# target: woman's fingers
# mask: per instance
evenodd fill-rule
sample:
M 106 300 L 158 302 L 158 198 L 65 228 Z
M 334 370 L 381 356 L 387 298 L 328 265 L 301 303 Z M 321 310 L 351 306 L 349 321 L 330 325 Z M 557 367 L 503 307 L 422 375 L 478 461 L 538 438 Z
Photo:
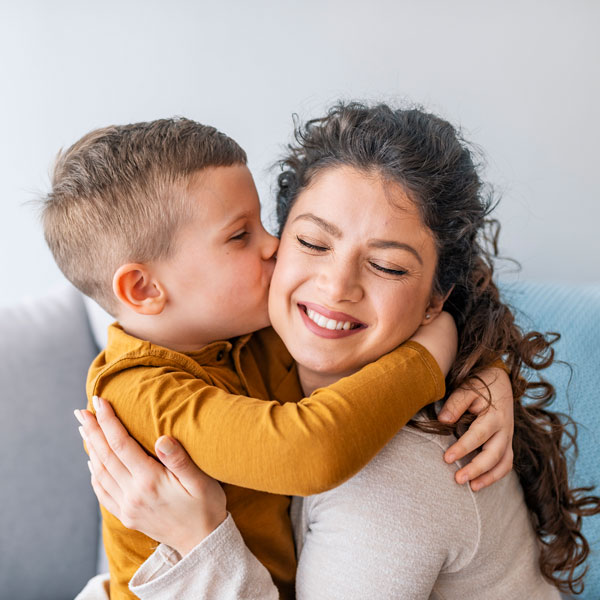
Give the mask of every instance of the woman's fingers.
M 456 472 L 455 477 L 456 481 L 461 484 L 473 480 L 486 473 L 492 470 L 504 460 L 507 458 L 507 453 L 512 453 L 512 449 L 507 438 L 501 431 L 492 436 L 489 441 L 485 443 L 481 452 L 474 457 L 472 461 Z M 509 468 L 504 474 L 511 470 Z M 510 465 L 512 466 L 512 457 Z
M 123 466 L 132 474 L 139 469 L 156 468 L 157 464 L 152 458 L 148 456 L 139 444 L 133 439 L 117 417 L 109 403 L 105 400 L 95 396 L 93 400 L 96 413 L 97 422 L 101 430 L 104 438 L 110 449 L 113 456 L 118 459 Z M 99 453 L 100 457 L 104 463 L 104 455 Z M 105 463 L 105 466 L 110 470 L 110 465 Z M 113 476 L 118 476 L 114 472 Z
M 110 512 L 114 516 L 120 520 L 120 514 L 119 505 L 105 489 L 95 476 L 93 468 L 89 462 L 88 464 L 91 474 L 91 484 L 95 494 L 100 504 Z
M 91 445 L 88 450 L 89 458 L 88 465 L 92 473 L 96 479 L 102 486 L 107 493 L 111 495 L 116 502 L 120 502 L 122 498 L 123 494 L 121 486 L 112 476 L 100 460 L 97 454 Z
M 99 462 L 107 469 L 111 476 L 121 481 L 131 476 L 129 472 L 111 448 L 107 441 L 103 431 L 99 425 L 95 416 L 90 412 L 86 410 L 82 410 L 75 413 L 77 418 L 82 424 L 80 430 L 81 434 L 85 441 L 87 447 L 88 453 L 94 452 Z
M 213 480 L 200 469 L 191 459 L 185 450 L 177 440 L 167 436 L 162 436 L 157 441 L 155 445 L 155 450 L 159 459 L 179 481 L 188 492 L 193 496 L 201 496 L 205 491 L 206 486 Z

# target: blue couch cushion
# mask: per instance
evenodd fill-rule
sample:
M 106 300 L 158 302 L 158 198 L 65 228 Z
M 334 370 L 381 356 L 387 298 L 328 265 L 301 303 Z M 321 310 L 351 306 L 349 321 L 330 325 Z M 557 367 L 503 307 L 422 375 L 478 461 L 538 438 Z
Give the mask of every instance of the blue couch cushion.
M 524 330 L 553 331 L 561 334 L 561 339 L 555 344 L 556 358 L 568 363 L 572 369 L 557 362 L 541 374 L 557 388 L 557 396 L 550 408 L 571 415 L 578 425 L 578 437 L 579 455 L 573 471 L 573 484 L 577 486 L 596 485 L 595 494 L 600 496 L 600 285 L 562 285 L 543 283 L 521 283 L 502 286 L 504 298 L 514 307 L 518 322 Z M 576 597 L 592 600 L 600 600 L 600 515 L 584 518 L 583 533 L 592 546 L 592 552 L 587 562 L 588 568 L 584 594 Z

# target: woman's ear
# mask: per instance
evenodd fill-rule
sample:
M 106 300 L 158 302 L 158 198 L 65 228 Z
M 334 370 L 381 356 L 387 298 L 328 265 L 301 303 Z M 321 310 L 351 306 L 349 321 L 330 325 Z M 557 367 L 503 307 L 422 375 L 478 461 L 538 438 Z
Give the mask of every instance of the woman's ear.
M 430 300 L 428 305 L 423 319 L 420 325 L 426 325 L 434 321 L 437 316 L 442 312 L 445 302 L 448 298 L 452 291 L 455 285 L 452 285 L 448 292 L 443 296 L 436 293 L 432 293 Z
M 118 268 L 113 278 L 113 291 L 121 303 L 131 310 L 141 315 L 156 315 L 161 313 L 164 308 L 167 299 L 166 292 L 159 281 L 154 277 L 147 265 L 134 263 L 128 263 Z

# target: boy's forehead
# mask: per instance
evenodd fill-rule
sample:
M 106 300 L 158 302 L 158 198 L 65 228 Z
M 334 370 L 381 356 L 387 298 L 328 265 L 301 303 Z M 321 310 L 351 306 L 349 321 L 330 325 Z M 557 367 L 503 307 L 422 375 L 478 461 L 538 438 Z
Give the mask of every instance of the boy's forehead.
M 245 165 L 233 165 L 221 167 L 209 167 L 195 173 L 191 177 L 188 185 L 187 192 L 198 211 L 205 219 L 219 221 L 235 220 L 237 216 L 241 217 L 260 212 L 260 207 L 258 195 L 251 173 Z

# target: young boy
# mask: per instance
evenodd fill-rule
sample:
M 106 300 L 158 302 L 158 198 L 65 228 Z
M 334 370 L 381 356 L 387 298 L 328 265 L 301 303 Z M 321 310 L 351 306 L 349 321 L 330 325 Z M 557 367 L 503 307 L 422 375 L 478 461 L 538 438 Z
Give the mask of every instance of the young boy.
M 87 384 L 88 400 L 97 395 L 109 399 L 122 422 L 151 455 L 157 438 L 166 434 L 179 439 L 202 470 L 224 483 L 227 506 L 251 551 L 270 570 L 283 598 L 292 598 L 296 563 L 286 495 L 310 495 L 334 487 L 361 469 L 421 407 L 444 396 L 444 376 L 434 358 L 419 343 L 409 342 L 353 375 L 315 393 L 303 401 L 292 359 L 269 325 L 266 300 L 278 242 L 261 227 L 259 202 L 244 152 L 234 141 L 212 128 L 182 118 L 101 129 L 91 132 L 58 157 L 43 214 L 44 234 L 61 270 L 74 285 L 93 298 L 119 321 L 109 328 L 108 345 L 90 367 Z M 157 545 L 152 539 L 130 530 L 102 507 L 104 541 L 111 573 L 110 595 L 113 600 L 134 597 L 128 589 L 129 579 Z M 441 343 L 435 354 L 445 372 L 453 358 Z M 437 335 L 445 339 L 453 327 L 440 320 Z M 435 323 L 425 328 L 435 338 Z

